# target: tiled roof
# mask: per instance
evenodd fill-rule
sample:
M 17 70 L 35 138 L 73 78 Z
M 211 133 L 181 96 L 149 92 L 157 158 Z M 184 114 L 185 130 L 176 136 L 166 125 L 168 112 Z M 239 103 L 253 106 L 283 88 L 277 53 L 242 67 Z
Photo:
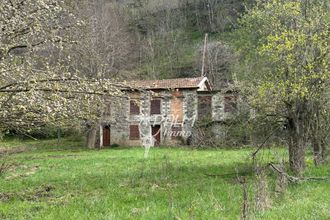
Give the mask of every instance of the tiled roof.
M 174 79 L 154 80 L 148 80 L 130 81 L 126 83 L 129 87 L 143 89 L 168 89 L 189 88 L 199 88 L 199 85 L 204 78 L 205 77 L 197 77 L 195 78 L 178 78 Z

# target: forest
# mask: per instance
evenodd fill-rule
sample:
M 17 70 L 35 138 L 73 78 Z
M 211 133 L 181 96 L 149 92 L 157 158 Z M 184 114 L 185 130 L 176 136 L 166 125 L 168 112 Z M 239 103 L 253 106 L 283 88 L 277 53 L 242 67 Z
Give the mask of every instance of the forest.
M 330 0 L 65 0 L 1 0 L 0 5 L 0 219 L 186 219 L 329 219 L 330 168 L 328 156 L 330 135 L 330 47 Z M 228 119 L 215 122 L 209 119 L 197 120 L 192 129 L 194 140 L 190 137 L 174 146 L 151 146 L 144 144 L 134 147 L 115 142 L 106 147 L 94 144 L 106 135 L 98 130 L 112 127 L 102 122 L 107 113 L 119 121 L 122 117 L 113 106 L 125 107 L 124 100 L 137 100 L 128 91 L 159 96 L 161 88 L 150 89 L 132 87 L 139 82 L 178 82 L 206 77 L 213 108 L 223 108 L 226 113 L 230 101 L 231 115 Z M 129 101 L 130 111 L 143 112 L 144 102 L 140 104 Z M 192 109 L 172 100 L 186 115 Z M 182 103 L 195 102 L 188 93 Z M 159 109 L 165 108 L 166 98 L 161 98 Z M 196 108 L 208 109 L 205 103 L 198 103 Z M 186 123 L 182 122 L 179 132 L 184 133 Z M 217 97 L 223 97 L 223 103 L 217 104 Z M 172 94 L 182 92 L 177 86 Z M 197 90 L 196 96 L 206 94 Z M 151 101 L 151 112 L 155 103 Z

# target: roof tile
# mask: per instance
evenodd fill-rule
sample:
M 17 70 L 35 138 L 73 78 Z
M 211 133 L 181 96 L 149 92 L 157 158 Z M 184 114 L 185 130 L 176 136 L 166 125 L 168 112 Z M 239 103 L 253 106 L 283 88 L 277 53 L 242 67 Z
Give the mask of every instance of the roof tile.
M 174 79 L 154 80 L 145 80 L 131 81 L 127 82 L 127 85 L 133 88 L 142 89 L 168 89 L 189 88 L 198 88 L 201 81 L 202 81 L 204 77 L 198 77 L 194 78 L 178 78 Z

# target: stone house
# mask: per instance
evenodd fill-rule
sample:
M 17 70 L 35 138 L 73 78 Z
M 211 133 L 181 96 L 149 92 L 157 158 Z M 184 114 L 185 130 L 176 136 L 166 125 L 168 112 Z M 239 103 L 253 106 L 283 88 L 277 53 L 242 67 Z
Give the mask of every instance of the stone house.
M 104 112 L 97 138 L 98 145 L 102 147 L 117 144 L 125 146 L 140 146 L 169 145 L 174 146 L 180 144 L 188 144 L 190 143 L 196 121 L 207 119 L 214 122 L 222 122 L 228 118 L 232 110 L 236 108 L 236 96 L 231 93 L 223 93 L 223 91 L 213 91 L 209 81 L 206 77 L 198 77 L 194 78 L 184 78 L 160 80 L 154 80 L 132 81 L 127 83 L 129 89 L 123 89 L 124 96 L 113 98 L 108 100 L 107 108 Z

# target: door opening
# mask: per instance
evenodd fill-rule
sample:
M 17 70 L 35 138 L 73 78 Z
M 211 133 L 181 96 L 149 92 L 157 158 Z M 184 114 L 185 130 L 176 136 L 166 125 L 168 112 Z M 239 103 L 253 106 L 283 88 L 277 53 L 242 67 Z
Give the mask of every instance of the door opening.
M 104 126 L 103 129 L 103 146 L 110 146 L 110 142 L 111 136 L 110 126 L 106 125 L 108 126 Z
M 155 144 L 156 146 L 160 145 L 161 141 L 161 126 L 159 125 L 154 125 L 156 126 L 152 126 L 152 135 L 155 139 Z

